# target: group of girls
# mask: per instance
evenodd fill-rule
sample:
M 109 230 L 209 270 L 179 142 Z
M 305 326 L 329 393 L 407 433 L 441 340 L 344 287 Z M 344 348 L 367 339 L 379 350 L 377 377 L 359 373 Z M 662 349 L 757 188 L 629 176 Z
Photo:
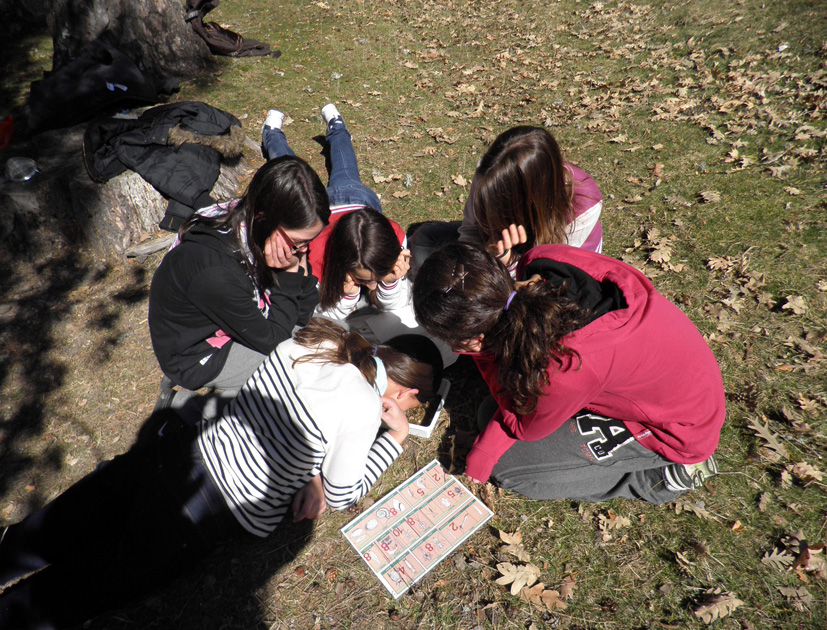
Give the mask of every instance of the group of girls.
M 346 327 L 356 311 L 412 309 L 418 322 L 436 342 L 473 357 L 492 394 L 478 407 L 480 434 L 467 458 L 466 474 L 538 499 L 570 498 L 597 501 L 624 496 L 661 504 L 697 487 L 718 470 L 713 456 L 724 415 L 723 389 L 717 363 L 694 325 L 637 271 L 602 254 L 601 194 L 590 175 L 563 160 L 558 144 L 544 128 L 518 127 L 502 133 L 479 163 L 460 224 L 427 224 L 416 231 L 411 254 L 402 228 L 382 215 L 378 196 L 361 182 L 350 136 L 334 105 L 323 107 L 332 172 L 326 190 L 316 173 L 291 151 L 282 130 L 283 113 L 271 109 L 263 127 L 263 146 L 270 159 L 254 176 L 245 195 L 236 202 L 196 214 L 181 230 L 179 244 L 166 255 L 151 284 L 149 322 L 153 346 L 167 381 L 188 391 L 207 386 L 239 394 L 218 414 L 184 423 L 184 402 L 155 413 L 164 426 L 142 437 L 128 453 L 104 464 L 43 509 L 4 531 L 0 544 L 0 585 L 24 577 L 0 594 L 0 628 L 63 628 L 143 594 L 197 561 L 222 540 L 246 533 L 266 537 L 292 509 L 293 519 L 317 518 L 328 505 L 341 509 L 362 497 L 398 454 L 409 429 L 404 411 L 434 396 L 444 366 L 438 345 L 425 337 L 407 334 L 376 345 Z

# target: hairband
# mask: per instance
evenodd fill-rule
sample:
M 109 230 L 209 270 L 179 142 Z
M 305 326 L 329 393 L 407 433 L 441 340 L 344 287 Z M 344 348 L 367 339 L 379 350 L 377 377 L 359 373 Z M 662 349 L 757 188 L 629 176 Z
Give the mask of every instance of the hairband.
M 512 301 L 516 295 L 517 291 L 512 291 L 509 296 L 505 305 L 503 309 L 503 311 L 507 311 Z
M 376 373 L 375 382 L 373 386 L 374 389 L 379 396 L 383 396 L 387 390 L 388 382 L 387 372 L 383 360 L 377 356 L 372 357 L 376 364 Z
M 372 356 L 377 356 L 378 348 L 378 346 L 374 346 L 373 348 L 373 352 Z

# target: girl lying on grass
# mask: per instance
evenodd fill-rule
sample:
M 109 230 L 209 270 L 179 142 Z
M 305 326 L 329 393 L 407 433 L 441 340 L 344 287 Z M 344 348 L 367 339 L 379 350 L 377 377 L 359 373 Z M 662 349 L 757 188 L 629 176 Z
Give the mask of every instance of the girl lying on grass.
M 341 510 L 358 501 L 401 452 L 409 428 L 404 412 L 435 395 L 442 369 L 437 349 L 426 338 L 400 337 L 377 347 L 330 321 L 314 319 L 292 339 L 283 342 L 265 360 L 219 418 L 190 426 L 171 410 L 159 411 L 148 425 L 166 421 L 159 431 L 147 431 L 127 453 L 103 464 L 42 509 L 0 533 L 0 586 L 23 578 L 0 593 L 0 629 L 65 628 L 158 590 L 210 553 L 220 543 L 233 537 L 270 535 L 292 508 L 294 520 L 317 518 L 327 506 Z
M 406 275 L 409 268 L 409 253 L 399 241 L 398 236 L 386 217 L 367 208 L 362 208 L 346 215 L 335 224 L 326 243 L 323 272 L 320 278 L 320 304 L 316 313 L 338 320 L 344 320 L 357 309 L 369 305 L 385 311 L 410 308 L 410 287 Z
M 644 275 L 622 262 L 567 245 L 542 246 L 527 251 L 516 269 L 523 281 L 515 283 L 506 267 L 489 253 L 467 244 L 448 244 L 426 259 L 414 284 L 414 307 L 418 320 L 429 333 L 458 350 L 472 355 L 492 394 L 479 408 L 480 433 L 467 458 L 466 474 L 476 481 L 489 480 L 533 499 L 564 499 L 599 501 L 622 496 L 661 504 L 699 486 L 717 470 L 714 456 L 725 414 L 723 385 L 716 359 L 697 329 L 681 311 L 658 293 Z

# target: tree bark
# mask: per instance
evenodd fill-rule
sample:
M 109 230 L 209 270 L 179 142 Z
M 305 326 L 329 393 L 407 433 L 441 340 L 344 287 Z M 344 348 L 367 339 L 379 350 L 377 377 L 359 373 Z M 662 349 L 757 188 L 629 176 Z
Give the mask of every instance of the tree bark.
M 93 182 L 86 171 L 81 150 L 85 124 L 36 136 L 29 141 L 14 145 L 14 154 L 34 157 L 40 170 L 30 181 L 17 183 L 0 178 L 0 248 L 36 259 L 55 247 L 73 247 L 98 254 L 123 256 L 134 246 L 149 238 L 155 239 L 170 234 L 159 229 L 158 224 L 167 208 L 167 200 L 137 173 L 128 171 L 102 184 Z M 219 177 L 210 193 L 219 202 L 234 199 L 241 193 L 257 168 L 264 162 L 257 143 L 248 138 L 241 158 L 222 161 Z
M 159 88 L 171 77 L 182 80 L 198 76 L 211 66 L 213 59 L 206 45 L 184 20 L 184 6 L 181 0 L 47 0 L 47 19 L 53 38 L 53 70 L 57 70 L 79 54 L 86 45 L 103 35 L 106 40 L 132 59 L 136 64 Z

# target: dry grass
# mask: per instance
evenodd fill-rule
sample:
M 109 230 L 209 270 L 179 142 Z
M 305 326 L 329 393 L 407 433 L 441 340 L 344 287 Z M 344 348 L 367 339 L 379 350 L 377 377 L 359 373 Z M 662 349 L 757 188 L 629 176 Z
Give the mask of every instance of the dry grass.
M 558 1 L 299 2 L 225 3 L 209 17 L 284 51 L 280 59 L 226 59 L 216 77 L 183 86 L 179 98 L 202 100 L 238 115 L 249 135 L 257 138 L 266 110 L 276 106 L 293 116 L 286 132 L 296 151 L 323 173 L 324 166 L 315 137 L 323 132 L 318 109 L 329 100 L 338 104 L 354 137 L 364 179 L 381 194 L 387 215 L 404 225 L 428 219 L 457 219 L 477 160 L 496 134 L 514 124 L 548 125 L 572 160 L 594 175 L 604 194 L 605 251 L 645 270 L 662 292 L 678 303 L 706 334 L 724 373 L 729 412 L 719 452 L 722 474 L 683 503 L 662 508 L 618 500 L 605 505 L 535 502 L 493 493 L 496 520 L 398 602 L 389 598 L 337 532 L 350 514 L 327 514 L 312 528 L 282 532 L 263 543 L 246 543 L 223 549 L 198 573 L 151 601 L 92 623 L 89 628 L 618 628 L 694 628 L 706 625 L 695 613 L 711 588 L 744 602 L 715 625 L 727 628 L 824 628 L 825 616 L 824 550 L 827 485 L 817 474 L 825 470 L 827 251 L 825 173 L 827 30 L 820 8 L 805 0 L 659 3 Z M 145 327 L 145 294 L 156 259 L 139 264 L 80 263 L 66 246 L 39 269 L 10 261 L 4 280 L 2 403 L 2 519 L 14 520 L 126 445 L 154 401 L 158 376 Z M 462 431 L 469 431 L 481 384 L 467 363 L 454 368 L 448 423 L 428 442 L 411 439 L 405 454 L 372 491 L 377 498 L 435 455 L 461 465 Z M 565 609 L 542 610 L 496 585 L 496 564 L 506 558 L 495 529 L 519 533 L 548 590 L 576 584 Z M 810 564 L 796 569 L 761 560 L 797 531 L 811 545 Z

